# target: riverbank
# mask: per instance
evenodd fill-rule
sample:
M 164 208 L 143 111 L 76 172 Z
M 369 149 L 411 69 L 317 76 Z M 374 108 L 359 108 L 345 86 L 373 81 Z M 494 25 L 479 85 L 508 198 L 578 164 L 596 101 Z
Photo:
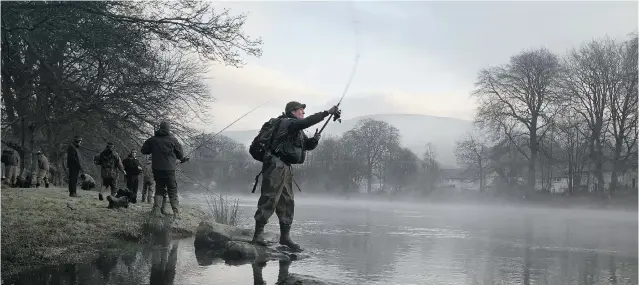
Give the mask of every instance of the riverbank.
M 10 275 L 29 268 L 52 264 L 80 262 L 97 256 L 98 253 L 105 251 L 116 251 L 145 242 L 150 237 L 147 233 L 150 226 L 169 226 L 172 238 L 183 238 L 193 236 L 200 222 L 208 216 L 200 208 L 181 204 L 181 219 L 175 220 L 169 217 L 153 218 L 150 214 L 152 203 L 143 203 L 131 204 L 129 208 L 112 210 L 107 208 L 108 202 L 98 200 L 96 191 L 78 191 L 79 198 L 70 198 L 66 189 L 58 188 L 49 188 L 9 189 L 3 188 L 1 195 L 1 209 L 2 217 L 1 230 L 2 262 L 1 266 L 3 274 Z

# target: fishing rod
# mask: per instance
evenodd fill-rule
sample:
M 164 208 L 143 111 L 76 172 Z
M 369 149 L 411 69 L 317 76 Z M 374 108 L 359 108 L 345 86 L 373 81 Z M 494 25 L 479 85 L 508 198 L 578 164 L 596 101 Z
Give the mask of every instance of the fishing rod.
M 273 100 L 270 100 L 252 109 L 225 127 L 221 130 L 214 134 L 206 140 L 198 145 L 197 147 L 192 150 L 186 155 L 183 157 L 188 157 L 198 149 L 211 141 L 219 134 L 225 130 L 230 127 L 238 121 L 251 113 L 257 109 L 263 106 L 272 101 Z
M 353 25 L 353 29 L 356 40 L 356 48 L 357 52 L 355 56 L 354 63 L 346 85 L 344 90 L 336 106 L 339 107 L 343 99 L 348 91 L 350 86 L 352 82 L 358 66 L 360 55 L 360 46 L 357 27 L 356 25 Z M 340 115 L 335 116 L 331 113 L 323 125 L 319 130 L 316 129 L 315 135 L 318 135 L 322 133 L 328 123 L 332 119 L 341 123 Z M 352 3 L 348 2 L 350 3 L 351 13 L 354 13 Z M 354 20 L 353 23 L 357 23 Z
M 337 107 L 339 107 L 349 88 L 354 77 L 358 64 L 360 56 L 360 55 L 361 54 L 357 53 L 354 64 L 348 79 L 347 84 L 336 106 Z M 321 134 L 321 133 L 325 128 L 330 120 L 333 119 L 333 121 L 339 121 L 341 124 L 341 118 L 338 116 L 333 116 L 333 114 L 330 114 L 328 118 L 325 122 L 322 127 L 319 131 L 316 129 L 316 134 Z

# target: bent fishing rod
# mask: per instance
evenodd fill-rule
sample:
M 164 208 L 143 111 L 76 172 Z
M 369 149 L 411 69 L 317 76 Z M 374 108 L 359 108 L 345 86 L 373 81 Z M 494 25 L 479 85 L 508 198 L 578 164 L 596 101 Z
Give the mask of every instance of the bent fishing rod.
M 360 45 L 358 39 L 356 45 L 357 51 L 352 69 L 348 79 L 347 83 L 343 92 L 336 106 L 338 109 L 343 99 L 348 91 L 350 86 L 352 82 L 358 66 L 360 55 Z M 333 121 L 338 121 L 341 123 L 340 115 L 335 116 L 331 113 L 322 127 L 319 131 L 316 129 L 315 135 L 321 134 L 327 125 L 330 120 L 333 119 Z M 354 32 L 356 39 L 358 38 L 358 31 L 356 25 L 353 25 Z M 352 6 L 351 7 L 352 10 Z
M 352 81 L 358 65 L 360 54 L 359 56 L 359 52 L 356 56 L 355 61 L 346 86 L 336 106 L 337 107 L 339 107 L 349 88 Z M 330 114 L 328 118 L 319 131 L 316 128 L 316 134 L 321 134 L 322 132 L 325 128 L 330 120 L 333 119 L 333 121 L 337 121 L 338 119 L 341 124 L 341 118 L 338 116 L 333 116 L 333 114 Z

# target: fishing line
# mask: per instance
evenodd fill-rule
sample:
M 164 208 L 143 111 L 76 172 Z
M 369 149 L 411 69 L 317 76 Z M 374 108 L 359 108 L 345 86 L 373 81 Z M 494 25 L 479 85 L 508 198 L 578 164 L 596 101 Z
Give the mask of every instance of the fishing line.
M 214 134 L 196 147 L 192 150 L 186 155 L 183 157 L 187 157 L 189 156 L 198 149 L 204 145 L 210 142 L 218 135 L 225 130 L 230 127 L 234 124 L 241 119 L 245 117 L 257 109 L 267 104 L 273 100 L 269 100 L 264 103 L 252 109 L 234 121 L 232 122 L 221 130 Z
M 357 70 L 361 53 L 361 46 L 359 34 L 359 30 L 357 25 L 358 21 L 355 20 L 355 10 L 352 2 L 348 2 L 351 20 L 352 25 L 355 38 L 355 45 L 356 51 L 352 69 L 350 73 L 348 78 L 347 83 L 338 102 L 336 106 L 339 107 L 348 91 L 351 84 L 353 80 Z M 341 124 L 341 118 L 335 118 L 331 113 L 319 131 L 316 128 L 316 134 L 321 134 L 332 118 L 334 122 L 338 119 Z
M 200 143 L 197 147 L 192 150 L 186 155 L 183 157 L 188 157 L 201 147 L 210 142 L 219 134 L 228 128 L 257 109 L 267 104 L 273 100 L 269 100 L 264 103 L 252 109 L 235 120 L 221 130 L 205 140 L 204 142 Z M 194 179 L 182 171 L 179 171 L 179 173 L 187 178 L 192 182 L 205 189 L 209 194 L 216 195 L 220 200 L 224 198 L 219 194 L 214 192 L 207 186 L 199 182 L 198 180 Z M 213 212 L 213 207 L 208 199 L 205 195 L 204 197 L 211 211 Z

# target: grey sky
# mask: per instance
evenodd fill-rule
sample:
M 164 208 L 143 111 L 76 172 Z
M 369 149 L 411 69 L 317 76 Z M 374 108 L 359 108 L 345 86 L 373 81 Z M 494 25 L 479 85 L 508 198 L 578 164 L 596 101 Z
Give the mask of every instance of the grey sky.
M 560 54 L 589 40 L 606 36 L 623 40 L 637 28 L 637 2 L 367 2 L 217 2 L 218 7 L 231 8 L 231 13 L 250 12 L 245 29 L 249 35 L 262 37 L 264 44 L 262 58 L 247 58 L 249 64 L 240 70 L 213 64 L 210 74 L 211 93 L 218 100 L 211 105 L 215 123 L 206 129 L 218 130 L 236 119 L 243 113 L 270 99 L 275 100 L 239 122 L 230 129 L 258 129 L 265 119 L 279 114 L 288 100 L 298 100 L 308 104 L 307 114 L 319 111 L 329 104 L 335 104 L 344 89 L 355 55 L 359 52 L 361 56 L 358 69 L 342 108 L 346 118 L 375 113 L 412 113 L 472 119 L 475 104 L 469 96 L 479 70 L 490 65 L 503 64 L 512 56 L 525 49 L 545 47 Z

